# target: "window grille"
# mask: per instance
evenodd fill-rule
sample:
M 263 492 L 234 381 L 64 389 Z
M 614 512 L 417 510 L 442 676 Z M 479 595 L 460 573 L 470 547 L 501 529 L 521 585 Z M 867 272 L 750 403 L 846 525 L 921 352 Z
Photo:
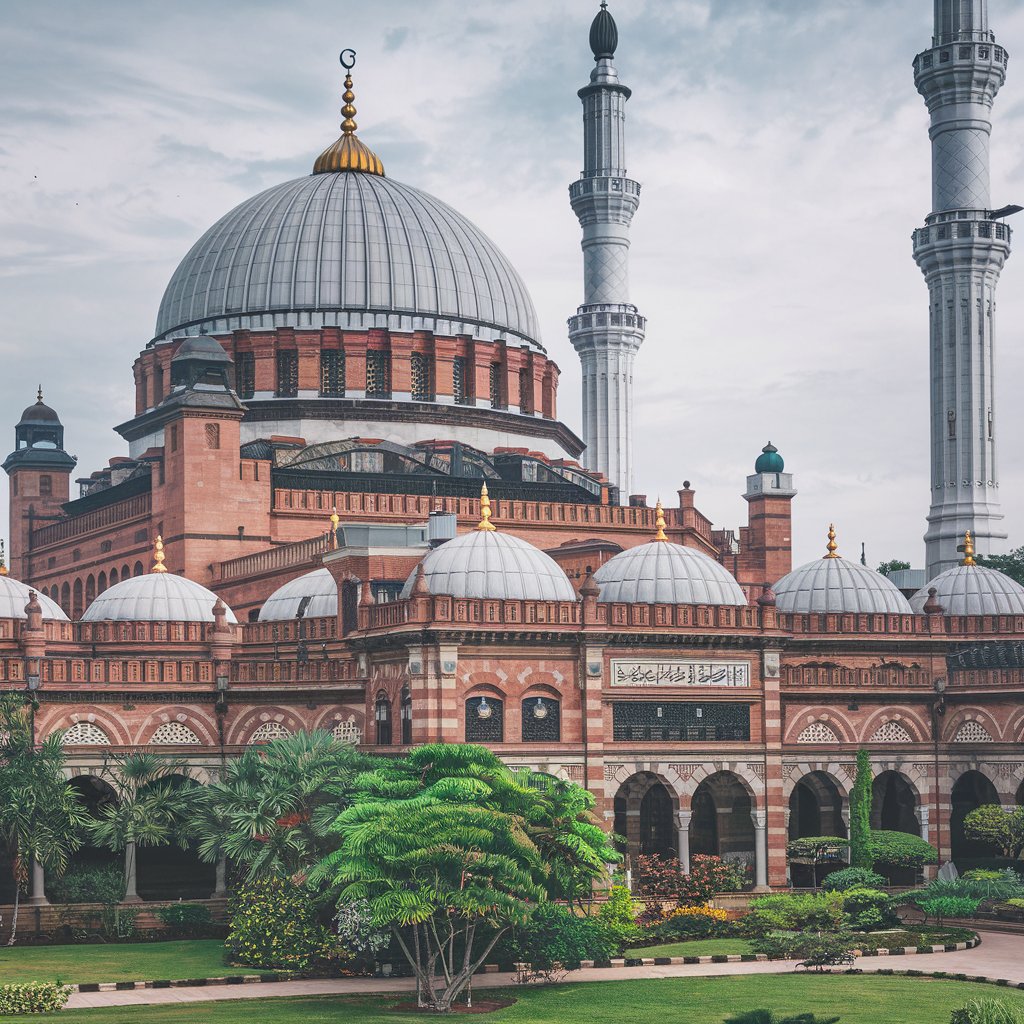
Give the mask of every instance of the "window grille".
M 277 395 L 281 397 L 295 397 L 298 392 L 298 352 L 293 350 L 278 351 L 277 358 Z
M 366 361 L 366 386 L 365 393 L 367 398 L 390 398 L 391 394 L 390 371 L 390 361 L 389 354 L 385 352 L 372 350 L 367 352 Z
M 332 730 L 333 737 L 340 742 L 350 744 L 356 745 L 362 742 L 362 731 L 356 722 L 354 716 L 350 716 L 346 721 L 342 721 L 337 723 Z
M 411 390 L 413 401 L 433 401 L 434 396 L 431 384 L 430 361 L 428 356 L 422 353 L 413 353 L 411 357 Z
M 345 357 L 343 352 L 339 350 L 326 350 L 321 352 L 320 362 L 321 376 L 320 392 L 324 396 L 341 397 L 345 395 L 346 386 L 345 373 Z
M 238 352 L 235 357 L 235 368 L 236 390 L 239 397 L 243 399 L 251 399 L 255 391 L 255 358 L 253 352 Z
M 888 721 L 879 726 L 871 737 L 868 743 L 912 743 L 913 739 L 905 727 L 895 721 Z
M 489 371 L 489 387 L 490 403 L 492 408 L 502 408 L 501 372 L 501 365 L 498 363 L 491 363 Z
M 209 450 L 220 450 L 220 425 L 215 423 L 207 423 L 204 428 L 205 432 L 206 446 Z
M 182 723 L 175 721 L 162 724 L 154 733 L 149 742 L 155 745 L 195 745 L 200 744 L 200 740 L 196 733 Z
M 635 701 L 613 703 L 613 736 L 616 741 L 645 740 L 669 740 L 690 742 L 736 740 L 750 740 L 750 708 L 748 704 L 716 702 L 710 703 Z
M 107 734 L 98 726 L 93 723 L 85 721 L 79 721 L 70 726 L 64 733 L 61 741 L 63 745 L 104 746 L 110 746 L 110 740 Z
M 560 702 L 556 699 L 541 697 L 527 697 L 521 705 L 522 729 L 522 741 L 527 742 L 556 742 L 560 740 Z
M 255 744 L 269 742 L 274 740 L 288 737 L 292 733 L 283 725 L 276 721 L 269 721 L 259 726 L 253 733 L 248 741 L 250 745 Z
M 532 396 L 532 377 L 527 367 L 519 370 L 519 401 L 520 411 L 525 414 L 532 414 L 533 410 Z
M 452 366 L 452 388 L 454 404 L 468 404 L 467 373 L 467 361 L 465 357 L 455 357 Z
M 465 706 L 465 738 L 467 742 L 503 742 L 503 702 L 495 698 L 482 696 L 467 700 Z
M 813 722 L 805 727 L 795 741 L 799 744 L 830 744 L 839 742 L 839 738 L 830 726 L 822 722 Z
M 977 721 L 971 720 L 963 723 L 959 728 L 953 739 L 953 743 L 993 743 L 993 738 L 982 724 Z

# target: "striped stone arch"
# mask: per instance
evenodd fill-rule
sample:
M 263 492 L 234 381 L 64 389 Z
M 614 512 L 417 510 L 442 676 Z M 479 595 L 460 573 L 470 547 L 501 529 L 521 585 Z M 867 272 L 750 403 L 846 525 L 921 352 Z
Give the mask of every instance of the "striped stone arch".
M 1024 706 L 1010 716 L 1007 725 L 1003 731 L 1006 740 L 1010 742 L 1020 743 L 1024 742 Z
M 808 727 L 818 723 L 824 724 L 838 738 L 831 742 L 856 743 L 856 730 L 848 717 L 833 707 L 818 706 L 805 708 L 791 718 L 787 726 L 784 744 L 795 744 L 800 742 L 800 737 Z
M 690 764 L 670 764 L 669 768 L 674 769 L 679 780 L 676 789 L 680 796 L 686 798 L 686 806 L 688 806 L 695 792 L 702 782 L 714 775 L 722 772 L 734 775 L 746 791 L 751 800 L 752 809 L 763 811 L 765 787 L 763 775 L 758 773 L 757 768 L 763 769 L 763 763 L 743 761 L 719 761 Z
M 269 722 L 276 722 L 290 733 L 294 733 L 303 729 L 304 725 L 294 710 L 278 706 L 255 708 L 240 716 L 232 725 L 225 741 L 230 745 L 246 746 L 259 728 Z
M 606 761 L 604 769 L 605 791 L 609 799 L 614 798 L 620 788 L 636 775 L 651 775 L 664 785 L 672 797 L 678 808 L 681 804 L 681 794 L 678 776 L 669 764 L 660 762 L 632 762 L 618 763 Z
M 70 711 L 60 708 L 55 715 L 49 716 L 42 723 L 37 716 L 37 737 L 45 737 L 57 731 L 68 730 L 80 726 L 72 736 L 82 732 L 89 723 L 102 732 L 108 739 L 108 746 L 132 746 L 133 741 L 126 731 L 125 724 L 103 708 L 86 708 L 80 710 Z M 68 741 L 68 745 L 78 745 L 73 738 Z
M 917 714 L 902 707 L 886 707 L 880 709 L 864 720 L 858 739 L 859 743 L 871 745 L 885 741 L 873 740 L 882 727 L 891 722 L 902 728 L 910 737 L 909 742 L 919 743 L 924 742 L 929 738 L 929 727 Z
M 783 779 L 783 795 L 787 802 L 797 783 L 806 776 L 816 773 L 826 774 L 836 787 L 841 797 L 847 801 L 854 782 L 855 762 L 818 761 L 785 762 L 782 767 Z
M 956 744 L 976 742 L 987 743 L 998 742 L 1002 739 L 1003 731 L 994 717 L 984 708 L 974 706 L 961 707 L 943 723 L 943 741 Z M 975 728 L 971 729 L 972 722 L 981 728 L 989 739 L 982 738 Z M 968 735 L 963 735 L 965 726 L 968 727 Z M 973 733 L 979 738 L 973 739 L 969 733 Z
M 876 777 L 886 771 L 893 771 L 903 776 L 913 791 L 919 808 L 930 804 L 929 795 L 933 779 L 931 774 L 933 767 L 930 762 L 922 761 L 916 762 L 909 758 L 879 758 L 872 755 L 871 764 L 873 773 Z

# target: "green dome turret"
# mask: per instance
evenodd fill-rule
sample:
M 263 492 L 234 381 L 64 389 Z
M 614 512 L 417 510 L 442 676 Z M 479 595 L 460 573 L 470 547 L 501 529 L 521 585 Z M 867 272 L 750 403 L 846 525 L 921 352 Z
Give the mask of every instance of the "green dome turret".
M 769 442 L 762 450 L 755 463 L 755 473 L 764 474 L 780 473 L 784 471 L 784 461 L 777 448 Z

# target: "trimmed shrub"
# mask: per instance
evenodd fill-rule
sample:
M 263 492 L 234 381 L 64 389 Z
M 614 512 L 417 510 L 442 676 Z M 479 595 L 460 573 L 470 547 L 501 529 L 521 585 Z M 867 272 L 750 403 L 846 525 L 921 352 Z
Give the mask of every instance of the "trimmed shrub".
M 207 906 L 191 903 L 178 903 L 158 908 L 155 914 L 174 936 L 184 938 L 193 938 L 207 936 L 213 928 L 212 916 Z
M 1017 1005 L 990 998 L 971 999 L 964 1007 L 954 1010 L 951 1015 L 950 1024 L 1024 1024 L 1024 1009 Z
M 885 879 L 880 875 L 869 868 L 857 867 L 849 867 L 829 873 L 821 883 L 821 888 L 826 891 L 837 891 L 842 892 L 850 889 L 862 887 L 877 889 L 885 885 Z
M 675 941 L 696 938 L 726 937 L 735 930 L 728 920 L 728 915 L 726 911 L 706 906 L 688 906 L 678 908 L 669 914 L 661 921 L 647 932 L 645 939 L 665 941 Z
M 980 905 L 981 901 L 970 897 L 959 896 L 936 896 L 915 900 L 916 904 L 928 918 L 932 918 L 940 925 L 946 917 L 961 918 L 968 918 L 974 915 Z
M 895 907 L 895 901 L 887 892 L 865 887 L 855 887 L 847 890 L 841 894 L 843 898 L 843 909 L 852 928 L 862 931 L 870 931 L 888 927 L 898 923 Z
M 1003 879 L 1004 872 L 994 869 L 977 868 L 964 872 L 961 877 L 970 881 L 997 881 Z
M 72 991 L 71 986 L 44 982 L 0 985 L 0 1015 L 12 1015 L 32 1013 L 55 1012 L 63 1009 Z
M 607 961 L 618 953 L 618 942 L 599 917 L 580 917 L 560 905 L 549 903 L 541 903 L 534 907 L 526 924 L 518 926 L 500 940 L 492 955 L 493 959 L 502 963 L 529 963 L 532 969 L 519 977 L 520 981 L 550 979 L 568 970 L 577 968 L 582 960 Z
M 755 952 L 762 953 L 774 958 L 805 960 L 823 960 L 848 954 L 856 947 L 856 939 L 848 932 L 835 932 L 818 934 L 810 932 L 775 932 L 753 939 L 751 944 Z
M 937 864 L 938 854 L 934 847 L 918 836 L 907 833 L 882 830 L 871 830 L 868 847 L 872 863 L 894 867 L 919 868 L 927 864 Z
M 640 937 L 641 931 L 637 924 L 638 913 L 643 909 L 641 904 L 635 903 L 628 889 L 623 886 L 612 886 L 608 893 L 607 901 L 602 904 L 597 916 L 602 925 L 620 949 L 634 942 Z M 595 959 L 591 957 L 583 957 L 580 959 Z
M 46 884 L 52 903 L 69 904 L 91 903 L 118 904 L 122 899 L 125 891 L 124 872 L 122 867 L 112 865 L 107 867 L 73 866 L 61 877 Z
M 236 964 L 262 968 L 301 971 L 324 967 L 329 963 L 340 958 L 340 952 L 334 938 L 318 919 L 313 896 L 306 890 L 280 878 L 267 878 L 247 882 L 238 888 L 230 903 L 231 927 L 225 944 L 229 961 Z
M 830 892 L 813 894 L 779 894 L 762 897 L 751 901 L 751 911 L 742 919 L 742 930 L 748 934 L 756 936 L 779 931 L 839 931 L 845 922 L 843 907 L 844 898 L 841 893 Z

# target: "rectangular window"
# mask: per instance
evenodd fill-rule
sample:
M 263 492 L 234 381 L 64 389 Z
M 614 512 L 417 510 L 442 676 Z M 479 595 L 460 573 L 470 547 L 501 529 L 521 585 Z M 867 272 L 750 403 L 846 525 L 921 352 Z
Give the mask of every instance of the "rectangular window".
M 617 741 L 649 740 L 698 742 L 709 741 L 750 740 L 750 704 L 715 702 L 704 703 L 669 701 L 632 701 L 613 703 L 613 738 Z
M 503 702 L 495 698 L 475 697 L 465 701 L 465 738 L 467 743 L 484 743 L 491 742 L 500 743 L 503 739 Z
M 413 401 L 433 401 L 434 397 L 431 379 L 431 369 L 429 356 L 422 353 L 413 353 L 411 357 L 411 393 Z
M 322 396 L 343 397 L 346 389 L 344 352 L 337 350 L 323 350 L 321 354 L 321 383 L 320 388 Z
M 176 452 L 178 448 L 178 427 L 176 424 L 170 426 L 170 452 Z
M 278 351 L 277 360 L 277 396 L 282 397 L 293 397 L 297 395 L 298 389 L 298 353 L 294 350 Z
M 524 368 L 519 370 L 519 399 L 520 411 L 525 414 L 532 414 L 533 410 L 532 393 L 532 376 L 528 368 Z
M 48 497 L 52 495 L 52 476 L 48 475 L 41 475 L 39 483 L 39 495 Z
M 207 423 L 204 430 L 207 450 L 220 450 L 220 425 L 216 423 Z
M 255 389 L 255 358 L 253 352 L 238 352 L 235 357 L 235 369 L 236 389 L 238 396 L 242 399 L 252 399 Z
M 376 350 L 367 351 L 366 362 L 366 398 L 391 398 L 390 368 L 390 358 L 389 353 Z
M 501 381 L 501 363 L 491 363 L 489 370 L 489 393 L 491 408 L 503 408 Z
M 452 391 L 454 404 L 469 404 L 467 384 L 467 361 L 465 357 L 455 357 L 452 366 Z

